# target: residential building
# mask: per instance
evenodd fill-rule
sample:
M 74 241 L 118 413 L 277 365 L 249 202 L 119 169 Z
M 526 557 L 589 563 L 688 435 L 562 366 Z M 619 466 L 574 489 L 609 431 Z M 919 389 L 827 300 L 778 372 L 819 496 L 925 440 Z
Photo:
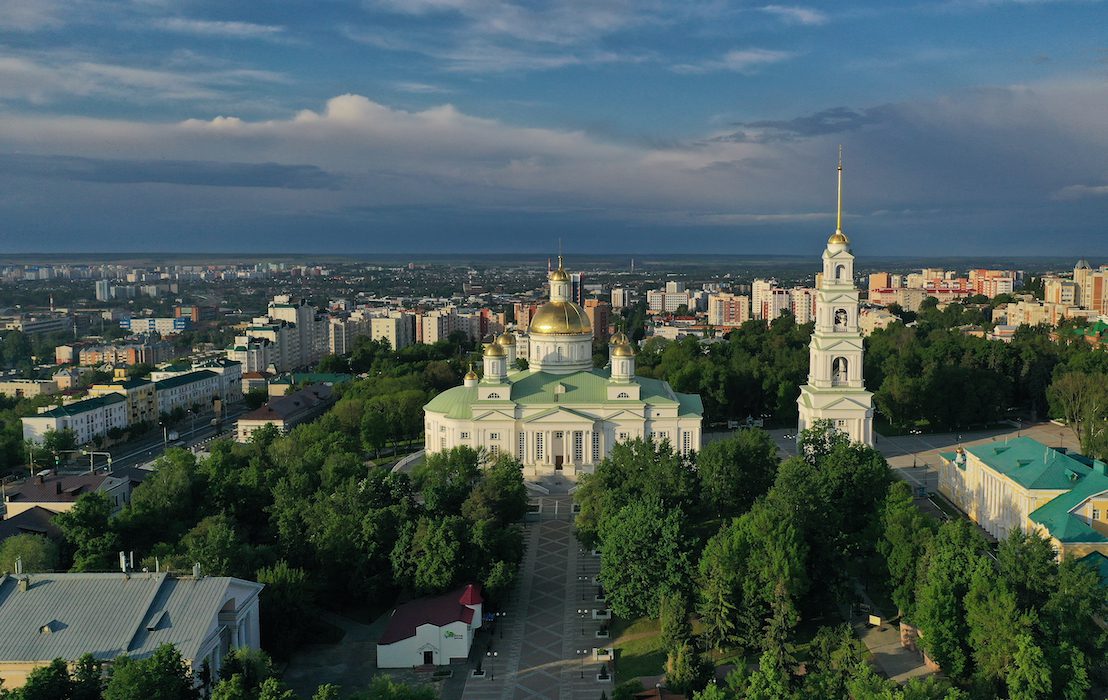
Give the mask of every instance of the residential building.
M 139 317 L 137 318 L 125 318 L 119 322 L 119 326 L 132 333 L 143 334 L 156 332 L 161 335 L 172 335 L 191 329 L 192 325 L 191 317 Z
M 584 310 L 569 299 L 569 278 L 560 261 L 558 269 L 550 273 L 550 299 L 531 319 L 527 337 L 529 370 L 513 371 L 518 349 L 516 336 L 505 333 L 484 348 L 484 377 L 469 372 L 462 385 L 442 392 L 425 406 L 426 452 L 432 454 L 462 445 L 517 457 L 529 478 L 557 473 L 573 480 L 582 473 L 591 473 L 616 443 L 637 437 L 668 441 L 683 455 L 700 448 L 703 409 L 699 396 L 677 393 L 664 381 L 634 375 L 635 349 L 624 334 L 616 334 L 609 346 L 610 365 L 603 369 L 592 368 L 592 328 Z
M 1079 306 L 1099 314 L 1108 313 L 1108 266 L 1103 265 L 1097 270 L 1092 269 L 1087 260 L 1081 259 L 1075 266 L 1073 274 L 1073 280 L 1077 286 L 1078 292 L 1076 301 Z
M 750 297 L 748 296 L 721 292 L 710 295 L 708 300 L 707 317 L 708 325 L 719 327 L 738 327 L 750 319 Z
M 325 321 L 305 299 L 294 299 L 289 295 L 275 295 L 268 308 L 268 318 L 286 322 L 294 327 L 298 336 L 299 356 L 291 368 L 314 365 L 327 353 L 329 341 Z
M 183 373 L 155 382 L 155 386 L 159 415 L 170 414 L 176 409 L 190 410 L 197 406 L 202 411 L 208 410 L 212 405 L 212 401 L 220 396 L 220 376 L 213 371 L 205 369 Z
M 4 576 L 0 579 L 0 679 L 9 690 L 23 686 L 31 671 L 60 658 L 73 665 L 84 653 L 90 653 L 99 661 L 110 664 L 119 654 L 139 659 L 151 656 L 163 643 L 175 646 L 190 670 L 199 678 L 206 669 L 214 678 L 230 650 L 241 647 L 260 648 L 259 597 L 262 584 L 230 577 L 185 576 L 128 570 L 115 573 L 63 573 Z
M 243 399 L 243 367 L 242 363 L 223 357 L 198 361 L 193 363 L 192 369 L 210 371 L 218 375 L 218 396 L 223 403 L 235 403 Z
M 648 309 L 656 313 L 673 313 L 683 306 L 687 308 L 691 305 L 691 296 L 688 291 L 684 289 L 683 283 L 669 282 L 666 290 L 648 290 L 647 295 Z M 668 291 L 678 288 L 679 286 L 681 291 Z
M 188 318 L 192 324 L 216 320 L 218 313 L 218 309 L 214 307 L 210 307 L 194 305 L 178 305 L 174 307 L 174 316 L 178 318 Z
M 49 395 L 57 393 L 59 388 L 55 380 L 12 379 L 0 379 L 0 395 L 16 398 L 32 398 L 43 395 Z
M 823 256 L 823 271 L 818 291 L 817 316 L 810 346 L 810 363 L 808 383 L 802 387 L 798 400 L 799 416 L 797 435 L 819 420 L 829 420 L 834 427 L 849 436 L 851 441 L 873 446 L 873 395 L 865 389 L 863 374 L 863 341 L 858 322 L 859 310 L 859 294 L 853 280 L 854 260 L 849 240 L 841 230 L 842 214 L 842 165 L 841 158 L 838 167 L 838 210 L 836 231 L 829 238 Z
M 446 340 L 452 332 L 458 329 L 460 322 L 454 307 L 446 307 L 430 311 L 421 315 L 418 320 L 422 329 L 420 334 L 422 343 L 431 344 Z
M 110 280 L 97 280 L 94 285 L 95 291 L 95 297 L 97 301 L 109 301 L 111 298 L 111 285 Z
M 83 445 L 104 436 L 115 427 L 121 430 L 128 428 L 128 411 L 125 398 L 117 394 L 111 394 L 83 400 L 43 410 L 35 415 L 21 418 L 24 439 L 41 443 L 47 431 L 73 430 L 77 445 Z
M 333 355 L 347 355 L 352 352 L 356 338 L 367 335 L 369 328 L 368 322 L 360 316 L 356 317 L 350 316 L 345 317 L 331 316 L 327 320 L 329 343 L 329 353 Z
M 1048 303 L 1056 304 L 1067 307 L 1076 306 L 1079 295 L 1079 287 L 1077 283 L 1072 280 L 1056 277 L 1043 277 L 1044 291 L 1044 300 Z
M 282 320 L 272 320 L 266 317 L 258 317 L 245 329 L 246 337 L 251 340 L 260 339 L 269 341 L 269 364 L 260 369 L 267 370 L 271 364 L 279 372 L 290 371 L 305 365 L 301 362 L 300 335 L 294 325 Z M 228 358 L 243 362 L 244 367 L 250 367 L 249 371 L 253 371 L 253 366 L 248 362 L 244 362 L 240 357 L 229 355 Z M 236 339 L 236 347 L 240 346 Z
M 892 287 L 891 274 L 887 272 L 870 273 L 867 289 L 883 289 Z
M 631 290 L 620 287 L 612 288 L 611 295 L 611 305 L 614 310 L 619 310 L 627 307 L 632 304 L 633 295 Z
M 234 344 L 225 350 L 228 359 L 240 363 L 245 374 L 263 372 L 267 372 L 274 363 L 272 350 L 273 344 L 268 338 L 252 338 L 248 336 L 236 336 Z
M 238 420 L 236 430 L 236 439 L 240 442 L 247 442 L 254 431 L 266 425 L 274 425 L 282 433 L 286 433 L 297 425 L 317 417 L 327 410 L 334 400 L 331 386 L 324 384 L 314 384 L 288 395 L 272 398 L 263 406 L 242 416 Z
M 103 494 L 111 504 L 113 514 L 118 512 L 130 501 L 131 483 L 129 479 L 122 476 L 99 472 L 94 474 L 36 476 L 5 490 L 4 519 L 12 518 L 32 509 L 39 508 L 55 513 L 71 510 L 81 495 L 94 492 Z
M 400 350 L 411 345 L 415 342 L 415 329 L 416 315 L 408 313 L 391 312 L 387 317 L 375 317 L 370 319 L 370 336 L 378 340 L 385 339 L 393 350 Z
M 159 418 L 158 403 L 155 390 L 155 383 L 149 379 L 133 378 L 128 380 L 104 384 L 93 385 L 89 390 L 89 396 L 101 396 L 116 394 L 123 396 L 126 401 L 128 420 L 128 425 L 135 425 L 142 423 L 155 424 Z
M 19 331 L 26 335 L 35 335 L 49 333 L 74 332 L 74 320 L 70 315 L 61 313 L 29 314 L 20 314 L 4 320 L 4 330 L 12 330 Z
M 1108 476 L 1104 462 L 1087 458 L 1050 447 L 1028 437 L 1018 437 L 996 442 L 961 448 L 953 452 L 943 453 L 939 473 L 939 491 L 996 539 L 1003 539 L 1016 528 L 1028 532 L 1036 531 L 1050 539 L 1061 558 L 1083 557 L 1093 552 L 1108 556 Z
M 994 309 L 993 320 L 998 322 L 1002 320 L 1007 325 L 1015 326 L 1026 325 L 1045 325 L 1056 326 L 1063 320 L 1069 318 L 1090 319 L 1095 317 L 1095 312 L 1070 305 L 1042 301 L 1026 298 L 1018 301 L 1000 305 Z
M 788 290 L 789 298 L 789 310 L 792 314 L 797 324 L 806 324 L 813 321 L 816 313 L 817 289 L 803 288 L 798 287 Z
M 468 658 L 476 631 L 481 627 L 483 600 L 479 584 L 471 584 L 437 597 L 416 599 L 398 606 L 392 613 L 377 645 L 377 668 L 408 668 L 433 665 L 445 665 Z
M 864 338 L 872 334 L 876 330 L 886 328 L 899 320 L 897 316 L 882 308 L 862 308 L 859 314 L 859 328 Z
M 70 367 L 60 369 L 52 375 L 51 379 L 57 384 L 59 390 L 66 390 L 75 388 L 79 385 L 81 374 L 92 371 L 85 368 Z
M 607 342 L 609 338 L 609 331 L 611 307 L 607 302 L 601 301 L 595 298 L 591 298 L 584 301 L 584 310 L 586 315 L 593 330 L 593 338 L 601 342 Z
M 570 300 L 582 307 L 585 305 L 585 290 L 584 277 L 583 273 L 577 272 L 570 273 Z

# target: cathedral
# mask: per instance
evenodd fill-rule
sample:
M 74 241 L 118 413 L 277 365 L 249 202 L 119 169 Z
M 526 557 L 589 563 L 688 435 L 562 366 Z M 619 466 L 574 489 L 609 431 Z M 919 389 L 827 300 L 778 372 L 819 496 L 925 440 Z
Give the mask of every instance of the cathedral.
M 838 169 L 838 189 L 837 228 L 828 240 L 823 256 L 823 269 L 817 292 L 817 309 L 814 329 L 810 346 L 810 363 L 808 383 L 802 387 L 798 400 L 799 414 L 798 433 L 820 419 L 829 419 L 837 429 L 847 434 L 853 442 L 874 446 L 872 394 L 865 389 L 863 378 L 863 340 L 858 326 L 859 294 L 854 283 L 854 259 L 847 236 L 842 231 L 842 162 L 840 153 Z
M 703 407 L 699 395 L 676 393 L 666 381 L 635 376 L 635 345 L 621 332 L 609 341 L 609 363 L 604 369 L 593 368 L 592 329 L 585 311 L 570 299 L 570 279 L 559 256 L 558 268 L 549 274 L 550 299 L 532 317 L 527 333 L 528 370 L 516 370 L 517 338 L 506 332 L 484 347 L 482 377 L 470 370 L 462 385 L 442 392 L 425 406 L 425 436 L 428 455 L 463 445 L 487 451 L 490 455 L 511 454 L 523 464 L 527 479 L 557 474 L 570 479 L 591 472 L 617 442 L 638 438 L 666 440 L 683 455 L 700 449 Z

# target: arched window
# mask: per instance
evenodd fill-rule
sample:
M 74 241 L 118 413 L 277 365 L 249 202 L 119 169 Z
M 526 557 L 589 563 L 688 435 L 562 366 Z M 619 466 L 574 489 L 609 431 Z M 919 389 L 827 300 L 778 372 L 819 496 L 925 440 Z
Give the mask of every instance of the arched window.
M 500 397 L 498 393 L 494 392 L 487 394 L 487 399 L 499 399 Z
M 835 310 L 834 319 L 834 323 L 835 331 L 845 331 L 848 320 L 848 314 L 845 308 L 840 308 Z
M 840 264 L 836 266 L 835 271 L 835 280 L 842 280 L 845 275 L 846 269 L 845 265 Z
M 832 381 L 833 385 L 845 384 L 848 380 L 848 360 L 843 357 L 835 357 L 832 363 Z
M 621 392 L 617 395 L 616 399 L 628 399 L 630 395 L 626 392 Z

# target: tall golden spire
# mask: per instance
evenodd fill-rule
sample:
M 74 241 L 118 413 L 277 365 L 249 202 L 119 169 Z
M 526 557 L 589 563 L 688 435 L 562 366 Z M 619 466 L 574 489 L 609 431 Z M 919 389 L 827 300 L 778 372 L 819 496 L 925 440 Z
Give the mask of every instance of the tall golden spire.
M 842 144 L 839 145 L 838 172 L 838 189 L 837 212 L 837 219 L 836 230 L 841 232 L 842 226 L 842 174 L 843 170 L 842 161 Z
M 836 229 L 828 240 L 828 244 L 849 244 L 849 240 L 842 231 L 842 174 L 843 170 L 842 165 L 842 147 L 840 143 L 839 150 L 839 156 L 837 172 L 838 180 L 837 210 Z

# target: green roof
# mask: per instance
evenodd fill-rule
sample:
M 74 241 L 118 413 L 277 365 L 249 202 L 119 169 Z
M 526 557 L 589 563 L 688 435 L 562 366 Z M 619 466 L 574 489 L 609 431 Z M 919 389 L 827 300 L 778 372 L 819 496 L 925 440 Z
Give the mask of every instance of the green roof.
M 1002 443 L 998 442 L 967 447 L 966 451 L 979 459 L 994 471 L 1005 475 L 1025 488 L 1040 490 L 1068 490 L 1073 488 L 1078 481 L 1092 471 L 1090 467 L 1071 457 L 1028 437 L 1018 437 Z
M 510 396 L 502 400 L 478 401 L 476 387 L 454 387 L 439 394 L 424 407 L 426 411 L 445 414 L 447 418 L 464 419 L 472 418 L 474 408 L 492 408 L 514 404 L 525 406 L 557 405 L 562 406 L 601 405 L 610 408 L 656 405 L 677 406 L 679 415 L 703 415 L 703 406 L 699 395 L 675 393 L 667 382 L 647 377 L 636 377 L 640 395 L 640 399 L 608 399 L 609 371 L 603 368 L 566 374 L 556 374 L 534 370 L 516 372 L 509 374 Z M 558 391 L 560 385 L 564 391 Z
M 1108 537 L 1094 529 L 1082 518 L 1070 512 L 1089 498 L 1097 494 L 1108 491 L 1108 476 L 1088 468 L 1087 473 L 1066 493 L 1058 496 L 1034 511 L 1029 516 L 1031 520 L 1046 527 L 1051 535 L 1063 543 L 1089 543 L 1108 542 Z
M 42 416 L 54 417 L 73 416 L 93 410 L 101 408 L 107 405 L 124 402 L 125 398 L 119 394 L 111 393 L 102 396 L 91 398 L 57 407 L 48 411 L 30 416 L 31 418 Z
M 344 373 L 287 373 L 279 376 L 271 381 L 270 384 L 285 385 L 290 385 L 302 383 L 306 383 L 315 384 L 319 383 L 328 384 L 342 384 L 353 380 L 353 375 Z
M 1081 564 L 1088 566 L 1098 573 L 1103 586 L 1108 586 L 1108 557 L 1099 552 L 1093 552 L 1077 560 Z
M 163 390 L 219 376 L 210 370 L 201 370 L 199 371 L 184 373 L 155 382 L 156 390 Z

